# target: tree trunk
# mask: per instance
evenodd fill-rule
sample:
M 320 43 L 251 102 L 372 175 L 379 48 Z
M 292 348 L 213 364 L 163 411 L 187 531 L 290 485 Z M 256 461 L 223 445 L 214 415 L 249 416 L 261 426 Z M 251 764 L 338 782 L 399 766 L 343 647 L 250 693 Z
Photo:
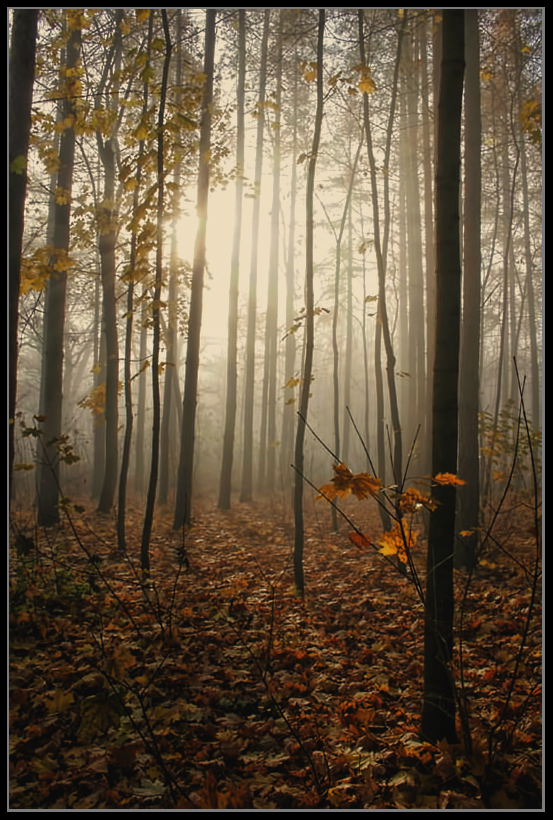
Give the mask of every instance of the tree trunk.
M 227 349 L 227 388 L 222 463 L 220 479 L 218 505 L 220 509 L 231 509 L 232 474 L 237 406 L 237 349 L 239 282 L 244 180 L 245 87 L 246 53 L 245 20 L 245 9 L 238 9 L 238 67 L 237 90 L 237 143 L 236 154 L 237 176 L 235 190 L 234 228 L 229 291 L 229 307 Z
M 321 132 L 323 113 L 323 50 L 325 19 L 325 9 L 319 9 L 318 28 L 316 81 L 317 89 L 317 103 L 312 147 L 309 160 L 306 197 L 306 220 L 305 319 L 305 350 L 300 405 L 300 413 L 296 431 L 295 454 L 294 513 L 295 530 L 294 549 L 294 579 L 297 592 L 303 597 L 305 588 L 303 561 L 304 541 L 303 496 L 304 456 L 304 441 L 310 394 L 314 346 L 314 194 L 315 176 Z
M 386 367 L 393 439 L 393 459 L 394 481 L 397 485 L 401 482 L 402 470 L 402 434 L 397 395 L 395 367 L 396 362 L 389 325 L 386 303 L 386 269 L 387 241 L 389 229 L 389 208 L 387 174 L 384 181 L 384 236 L 381 242 L 377 174 L 369 115 L 368 94 L 363 94 L 363 115 L 370 169 L 375 251 L 377 260 L 378 280 L 378 311 L 386 357 Z M 384 167 L 388 169 L 392 130 L 394 118 L 401 45 L 405 24 L 405 18 L 398 36 L 398 45 L 391 102 L 388 123 Z M 365 66 L 364 9 L 358 10 L 359 31 L 359 44 L 361 64 Z
M 126 549 L 126 510 L 128 475 L 130 462 L 134 417 L 133 406 L 131 362 L 134 318 L 134 292 L 138 226 L 133 223 L 129 264 L 129 272 L 127 298 L 125 341 L 124 376 L 125 414 L 125 428 L 119 482 L 117 520 L 118 549 L 122 552 Z M 136 184 L 133 194 L 133 222 L 136 218 L 139 202 L 139 196 L 142 173 L 142 164 L 141 160 L 144 152 L 144 140 L 140 140 L 136 168 Z M 144 101 L 141 115 L 145 116 L 148 108 L 148 82 L 144 82 L 143 89 Z M 146 52 L 149 58 L 153 24 L 153 15 L 151 12 L 149 18 L 148 42 Z
M 64 338 L 67 274 L 65 265 L 70 243 L 70 218 L 75 142 L 75 133 L 72 126 L 63 131 L 60 142 L 59 165 L 57 184 L 59 195 L 55 205 L 52 268 L 46 291 L 41 384 L 40 415 L 43 419 L 41 446 L 39 453 L 37 482 L 38 519 L 39 525 L 52 525 L 59 521 L 59 465 L 56 441 L 61 437 Z M 67 45 L 66 68 L 74 69 L 79 59 L 81 40 L 81 28 L 71 28 Z M 73 82 L 69 81 L 64 107 L 64 118 L 74 116 Z
M 295 399 L 291 392 L 294 388 L 286 387 L 294 376 L 296 353 L 296 343 L 295 334 L 290 331 L 294 323 L 295 289 L 295 221 L 297 190 L 298 118 L 298 71 L 294 75 L 294 83 L 293 104 L 294 108 L 293 125 L 293 137 L 291 163 L 290 202 L 290 211 L 288 229 L 288 249 L 286 265 L 286 305 L 285 310 L 287 331 L 285 341 L 285 381 L 284 406 L 282 420 L 281 451 L 281 468 L 283 472 L 289 470 L 293 458 L 294 428 L 296 414 L 294 406 Z
M 409 329 L 408 394 L 409 418 L 406 432 L 409 444 L 413 442 L 418 427 L 424 420 L 426 402 L 425 343 L 424 290 L 422 252 L 422 229 L 419 181 L 419 148 L 417 90 L 420 85 L 420 74 L 418 70 L 418 55 L 414 44 L 409 37 L 405 39 L 409 46 L 408 60 L 410 80 L 407 91 L 407 142 L 408 164 L 406 192 L 408 251 Z
M 211 140 L 211 133 L 215 39 L 215 25 L 217 10 L 209 7 L 206 11 L 206 23 L 204 65 L 205 82 L 202 107 L 203 111 L 201 124 L 199 152 L 200 156 L 197 205 L 198 223 L 194 252 L 188 331 L 187 356 L 186 360 L 181 439 L 174 521 L 174 528 L 178 529 L 191 524 L 191 504 L 195 435 L 195 427 L 202 313 L 204 277 L 206 254 L 206 236 L 210 174 L 209 155 Z
M 255 362 L 257 308 L 257 287 L 258 239 L 263 159 L 263 131 L 264 127 L 268 37 L 269 31 L 270 9 L 266 9 L 264 16 L 257 123 L 256 161 L 254 184 L 254 199 L 252 221 L 252 240 L 251 247 L 246 350 L 245 401 L 244 416 L 243 458 L 240 502 L 247 502 L 252 499 L 253 491 L 253 432 L 254 410 Z
M 456 545 L 456 562 L 460 567 L 472 567 L 478 543 L 478 532 L 480 495 L 479 486 L 479 438 L 478 423 L 480 386 L 479 382 L 481 253 L 480 248 L 481 222 L 481 159 L 480 71 L 478 11 L 467 9 L 465 20 L 466 30 L 465 144 L 464 239 L 463 314 L 461 329 L 460 377 L 459 388 L 459 474 L 468 483 L 459 496 L 459 530 L 471 531 L 472 535 L 463 537 Z
M 276 86 L 274 99 L 276 107 L 273 152 L 273 182 L 268 280 L 263 388 L 262 395 L 262 414 L 259 461 L 259 485 L 262 490 L 273 492 L 275 480 L 276 412 L 276 390 L 278 339 L 278 276 L 279 254 L 280 202 L 280 124 L 281 116 L 280 111 L 282 91 L 282 20 L 283 10 L 280 10 L 277 37 L 276 72 L 275 80 Z
M 175 405 L 179 403 L 178 394 L 178 341 L 177 336 L 178 322 L 177 311 L 178 289 L 178 239 L 179 221 L 177 208 L 172 223 L 171 245 L 169 265 L 168 314 L 167 326 L 164 333 L 166 348 L 166 360 L 164 374 L 163 411 L 161 424 L 158 503 L 167 505 L 172 461 L 172 443 L 178 436 L 175 418 Z M 177 9 L 177 29 L 176 40 L 177 46 L 175 82 L 178 89 L 182 82 L 182 61 L 181 40 L 182 32 L 181 9 Z M 181 165 L 179 161 L 174 169 L 173 184 L 175 191 L 180 191 L 181 173 Z M 182 95 L 178 91 L 175 102 L 179 105 Z
M 445 10 L 442 18 L 443 46 L 439 101 L 436 183 L 436 350 L 434 368 L 432 431 L 432 474 L 457 473 L 459 340 L 460 328 L 461 282 L 459 211 L 461 118 L 464 68 L 464 10 Z M 428 544 L 424 661 L 424 694 L 422 720 L 422 734 L 433 743 L 445 739 L 450 743 L 455 741 L 455 698 L 451 664 L 453 644 L 454 599 L 453 594 L 453 556 L 454 552 L 456 491 L 454 485 L 437 485 L 434 491 L 437 508 L 430 516 Z
M 154 296 L 152 305 L 153 327 L 152 360 L 152 385 L 153 407 L 151 459 L 149 480 L 141 543 L 141 567 L 144 572 L 148 572 L 150 568 L 149 547 L 156 499 L 159 464 L 159 448 L 161 417 L 161 403 L 159 379 L 160 339 L 160 320 L 163 265 L 163 232 L 165 187 L 164 182 L 164 121 L 169 71 L 172 47 L 166 9 L 161 9 L 166 51 L 163 66 L 158 117 L 157 166 L 158 193 L 157 208 L 156 269 Z
M 15 415 L 17 383 L 17 346 L 21 256 L 22 252 L 27 181 L 27 160 L 31 123 L 31 110 L 35 69 L 36 42 L 38 18 L 38 9 L 15 9 L 13 13 L 13 23 L 9 63 L 9 344 L 9 489 L 11 498 L 11 485 L 14 450 Z
M 145 430 L 147 395 L 147 381 L 145 368 L 148 363 L 148 337 L 147 320 L 146 289 L 144 286 L 141 297 L 142 306 L 140 326 L 139 349 L 139 367 L 140 371 L 138 387 L 138 396 L 136 420 L 135 467 L 134 487 L 137 492 L 143 494 L 145 487 L 145 468 L 146 434 Z

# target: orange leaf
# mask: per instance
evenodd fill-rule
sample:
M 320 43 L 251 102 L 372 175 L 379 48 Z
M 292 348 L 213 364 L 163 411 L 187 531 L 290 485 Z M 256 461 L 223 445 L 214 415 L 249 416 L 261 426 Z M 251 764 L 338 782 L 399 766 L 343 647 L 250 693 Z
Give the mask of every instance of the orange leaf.
M 467 483 L 454 474 L 446 472 L 444 473 L 439 473 L 434 476 L 434 481 L 441 485 L 463 485 Z
M 413 513 L 422 507 L 431 510 L 436 509 L 436 502 L 428 495 L 419 491 L 415 488 L 409 488 L 399 497 L 399 505 L 402 513 Z
M 360 548 L 366 548 L 372 546 L 371 541 L 364 534 L 356 532 L 350 532 L 349 537 L 350 541 L 356 546 Z
M 323 485 L 320 489 L 321 497 L 325 497 L 329 500 L 333 500 L 336 497 L 345 497 L 351 493 L 361 500 L 378 493 L 381 487 L 380 480 L 366 473 L 353 474 L 345 464 L 340 463 L 333 465 L 335 475 L 330 484 Z

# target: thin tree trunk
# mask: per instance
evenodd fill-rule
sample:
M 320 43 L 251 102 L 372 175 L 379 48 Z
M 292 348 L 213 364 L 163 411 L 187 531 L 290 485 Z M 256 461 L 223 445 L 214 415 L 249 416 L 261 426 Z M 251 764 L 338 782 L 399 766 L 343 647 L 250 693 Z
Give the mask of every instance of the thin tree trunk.
M 384 183 L 384 236 L 381 242 L 380 230 L 379 201 L 376 164 L 373 149 L 371 128 L 369 116 L 368 95 L 363 94 L 363 118 L 369 158 L 373 212 L 374 239 L 378 273 L 379 295 L 378 309 L 383 341 L 386 354 L 386 367 L 393 440 L 393 466 L 395 483 L 400 483 L 402 475 L 402 435 L 395 378 L 396 362 L 389 325 L 386 303 L 386 266 L 387 242 L 389 227 L 389 208 L 387 174 Z M 405 19 L 398 35 L 398 46 L 394 76 L 393 90 L 387 132 L 387 143 L 385 153 L 385 168 L 389 167 L 389 154 L 394 117 L 401 46 L 405 23 Z M 365 66 L 364 9 L 358 10 L 359 31 L 359 43 L 361 64 Z
M 168 310 L 167 326 L 164 332 L 166 347 L 166 364 L 164 373 L 163 413 L 161 423 L 160 446 L 159 485 L 158 500 L 161 505 L 167 505 L 170 481 L 171 459 L 171 441 L 177 426 L 175 422 L 174 405 L 178 388 L 178 359 L 177 336 L 178 319 L 177 314 L 178 284 L 178 207 L 177 214 L 173 217 L 169 269 Z M 178 47 L 176 62 L 175 82 L 178 89 L 182 82 L 181 17 L 181 9 L 177 9 L 177 31 L 176 40 Z M 173 175 L 173 186 L 176 191 L 180 191 L 181 166 L 180 162 L 176 165 Z M 175 102 L 179 105 L 182 95 L 178 91 Z
M 436 293 L 437 300 L 432 429 L 432 474 L 457 473 L 459 343 L 461 303 L 461 271 L 459 213 L 461 120 L 464 68 L 464 10 L 445 10 L 442 17 L 443 47 L 439 102 L 436 183 Z M 453 593 L 453 566 L 456 496 L 455 485 L 437 485 L 434 490 L 437 507 L 430 516 L 429 528 L 425 616 L 424 693 L 422 719 L 422 732 L 432 743 L 444 739 L 450 743 L 456 741 L 454 684 L 451 666 L 453 643 L 454 598 Z
M 9 348 L 9 491 L 11 500 L 12 479 L 17 381 L 18 333 L 18 319 L 21 257 L 22 253 L 27 182 L 27 161 L 31 124 L 31 112 L 35 66 L 38 9 L 14 9 L 9 65 Z
M 407 215 L 409 294 L 409 354 L 408 371 L 410 376 L 408 405 L 410 409 L 407 433 L 409 442 L 413 442 L 417 427 L 424 421 L 425 399 L 425 339 L 424 288 L 422 254 L 422 230 L 418 162 L 418 127 L 417 89 L 420 84 L 420 76 L 418 70 L 418 57 L 414 43 L 410 43 L 410 38 L 406 38 L 410 46 L 409 60 L 411 80 L 407 95 L 407 139 L 408 167 L 406 193 Z
M 165 187 L 164 182 L 164 120 L 172 46 L 166 9 L 161 9 L 165 42 L 165 55 L 163 67 L 158 118 L 157 167 L 158 193 L 157 210 L 156 263 L 156 272 L 153 302 L 152 306 L 153 326 L 152 361 L 152 386 L 153 408 L 151 457 L 150 472 L 141 542 L 141 567 L 144 572 L 148 572 L 150 568 L 149 548 L 154 515 L 159 465 L 159 448 L 161 417 L 161 403 L 159 379 L 160 334 L 160 319 L 163 264 L 163 232 Z
M 424 260 L 425 268 L 424 279 L 426 299 L 426 358 L 425 367 L 426 375 L 423 419 L 421 420 L 420 451 L 419 463 L 422 474 L 426 474 L 430 468 L 429 420 L 431 412 L 431 392 L 432 378 L 430 377 L 433 360 L 434 342 L 434 244 L 432 182 L 433 151 L 431 126 L 433 119 L 428 88 L 429 83 L 427 59 L 427 21 L 424 20 L 421 47 L 421 66 L 422 80 L 421 85 L 422 105 L 423 168 L 424 190 L 424 229 L 425 245 Z
M 146 441 L 145 427 L 147 396 L 147 382 L 145 369 L 148 363 L 148 336 L 147 321 L 146 288 L 144 286 L 141 297 L 142 307 L 140 321 L 139 354 L 138 398 L 136 419 L 135 464 L 134 489 L 139 493 L 143 493 L 145 486 L 145 463 Z
M 257 278 L 258 256 L 258 238 L 260 214 L 260 201 L 263 160 L 263 132 L 265 117 L 265 96 L 270 9 L 265 9 L 263 26 L 257 125 L 256 162 L 254 184 L 254 199 L 252 221 L 252 240 L 251 247 L 246 350 L 245 403 L 244 418 L 243 457 L 240 502 L 249 502 L 253 495 L 253 438 L 256 334 L 257 312 Z
M 229 307 L 227 349 L 227 386 L 223 451 L 219 490 L 218 505 L 220 509 L 231 509 L 232 476 L 237 406 L 237 350 L 239 282 L 244 182 L 245 98 L 246 45 L 245 26 L 245 9 L 238 9 L 238 66 L 237 89 L 237 137 L 236 158 L 237 174 L 235 191 L 234 228 L 229 291 Z
M 353 344 L 353 278 L 354 274 L 353 267 L 353 229 L 352 206 L 350 201 L 348 212 L 348 246 L 347 257 L 348 261 L 347 272 L 346 315 L 346 337 L 344 371 L 343 403 L 346 408 L 350 408 L 351 400 L 351 387 Z M 351 423 L 349 417 L 344 413 L 343 422 L 342 445 L 343 461 L 348 465 L 350 460 L 350 435 Z
M 310 394 L 314 347 L 314 194 L 315 176 L 321 133 L 323 113 L 323 50 L 325 19 L 325 9 L 319 9 L 318 28 L 316 81 L 317 89 L 317 101 L 312 148 L 310 154 L 307 179 L 306 204 L 306 225 L 305 322 L 305 350 L 300 405 L 300 413 L 296 432 L 295 455 L 294 516 L 295 527 L 294 554 L 294 577 L 296 589 L 303 599 L 305 587 L 303 560 L 304 544 L 303 492 L 304 460 L 304 441 Z
M 188 333 L 187 356 L 186 360 L 181 439 L 174 522 L 175 530 L 190 525 L 192 518 L 192 507 L 191 503 L 194 454 L 197 393 L 199 366 L 204 277 L 206 254 L 206 236 L 210 174 L 209 156 L 211 136 L 215 39 L 215 26 L 217 9 L 207 8 L 206 13 L 204 72 L 206 78 L 202 105 L 203 111 L 201 124 L 199 152 L 200 156 L 197 205 L 198 223 L 194 252 Z
M 278 321 L 278 276 L 279 254 L 280 204 L 280 167 L 281 163 L 280 150 L 280 110 L 282 91 L 282 21 L 283 9 L 279 13 L 279 22 L 277 34 L 276 71 L 275 81 L 276 85 L 275 99 L 276 109 L 273 154 L 273 181 L 268 281 L 263 389 L 262 402 L 262 420 L 260 442 L 259 475 L 259 485 L 263 490 L 273 492 L 275 480 L 276 412 L 277 345 Z
M 130 462 L 133 426 L 134 419 L 133 412 L 132 379 L 131 367 L 133 332 L 134 316 L 134 292 L 138 226 L 134 225 L 131 237 L 127 299 L 124 370 L 125 417 L 125 428 L 119 482 L 117 520 L 118 549 L 123 553 L 126 548 L 126 510 L 128 475 Z M 133 215 L 136 219 L 139 202 L 139 196 L 142 173 L 142 164 L 141 160 L 144 152 L 144 140 L 140 140 L 136 168 L 136 184 L 133 194 Z M 153 13 L 150 11 L 148 34 L 148 43 L 146 52 L 149 59 L 153 25 Z M 148 82 L 145 80 L 143 87 L 144 102 L 141 115 L 145 116 L 148 108 Z
M 286 325 L 287 331 L 285 341 L 285 384 L 287 385 L 294 376 L 296 352 L 296 343 L 295 334 L 289 331 L 293 325 L 295 313 L 294 308 L 295 296 L 295 221 L 297 190 L 298 119 L 298 71 L 294 73 L 293 111 L 293 136 L 291 164 L 290 201 L 290 209 L 288 233 L 288 252 L 286 266 Z M 281 443 L 282 471 L 288 470 L 293 457 L 294 424 L 296 414 L 294 408 L 294 397 L 287 392 L 291 389 L 285 387 Z
M 522 136 L 520 143 L 521 177 L 523 200 L 524 237 L 524 253 L 526 273 L 526 288 L 528 303 L 528 332 L 530 344 L 531 399 L 529 405 L 532 422 L 535 429 L 539 429 L 541 425 L 540 379 L 539 372 L 538 349 L 536 329 L 536 313 L 533 274 L 533 265 L 530 241 L 530 228 L 529 215 L 530 211 L 528 185 L 526 147 Z

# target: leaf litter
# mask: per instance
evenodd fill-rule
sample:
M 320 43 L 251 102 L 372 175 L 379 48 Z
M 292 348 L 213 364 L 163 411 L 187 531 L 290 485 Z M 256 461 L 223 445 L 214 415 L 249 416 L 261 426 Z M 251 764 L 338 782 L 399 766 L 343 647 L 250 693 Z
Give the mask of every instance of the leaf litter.
M 151 575 L 142 577 L 137 553 L 117 554 L 112 522 L 86 513 L 53 531 L 15 530 L 10 549 L 10 808 L 15 809 L 487 809 L 540 808 L 541 800 L 541 613 L 536 609 L 523 658 L 515 665 L 530 598 L 521 546 L 518 566 L 483 561 L 464 599 L 462 575 L 457 576 L 457 602 L 465 607 L 459 629 L 463 653 L 454 671 L 470 718 L 470 744 L 429 744 L 419 737 L 423 682 L 423 607 L 412 586 L 360 538 L 355 547 L 345 526 L 333 534 L 319 506 L 307 526 L 305 555 L 306 597 L 302 601 L 293 586 L 293 528 L 275 506 L 255 504 L 224 512 L 202 505 L 194 527 L 186 534 L 173 531 L 168 516 L 159 511 L 151 547 Z M 139 511 L 128 518 L 128 544 L 140 544 Z M 378 535 L 379 521 L 368 514 L 362 531 Z M 490 737 L 502 753 L 490 758 Z M 417 543 L 418 560 L 423 560 L 423 547 Z

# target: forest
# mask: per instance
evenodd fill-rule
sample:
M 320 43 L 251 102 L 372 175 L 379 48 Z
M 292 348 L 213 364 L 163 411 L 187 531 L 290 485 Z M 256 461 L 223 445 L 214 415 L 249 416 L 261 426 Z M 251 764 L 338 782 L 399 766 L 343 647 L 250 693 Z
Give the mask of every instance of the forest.
M 297 8 L 45 9 L 9 9 L 9 316 L 9 575 L 9 810 L 543 810 L 542 797 L 542 9 Z

